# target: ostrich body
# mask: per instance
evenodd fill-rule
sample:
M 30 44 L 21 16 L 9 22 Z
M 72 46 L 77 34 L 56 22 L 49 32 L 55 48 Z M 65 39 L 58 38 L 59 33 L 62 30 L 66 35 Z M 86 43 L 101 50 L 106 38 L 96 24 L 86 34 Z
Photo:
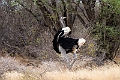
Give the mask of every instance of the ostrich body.
M 70 34 L 68 33 L 72 30 L 68 30 L 64 29 L 62 30 L 57 32 L 54 37 L 53 41 L 53 45 L 54 49 L 57 53 L 61 54 L 61 57 L 62 55 L 64 59 L 65 57 L 68 67 L 70 67 L 70 61 L 67 55 L 69 53 L 73 53 L 74 57 L 75 60 L 77 57 L 76 53 L 77 49 L 81 47 L 85 42 L 86 40 L 82 38 L 81 39 L 77 39 L 69 38 L 64 36 L 64 32 L 66 32 L 66 34 Z
M 62 30 L 58 31 L 55 35 L 53 41 L 53 45 L 54 49 L 57 53 L 61 54 L 62 57 L 65 58 L 65 59 L 67 63 L 69 69 L 70 67 L 70 61 L 67 55 L 69 53 L 73 53 L 74 57 L 74 61 L 77 57 L 76 52 L 78 48 L 80 48 L 86 41 L 86 40 L 82 38 L 80 39 L 75 39 L 67 37 L 67 36 L 71 31 L 71 29 L 70 28 L 65 26 L 64 21 L 64 19 L 67 17 L 62 17 L 61 16 L 60 21 L 63 27 Z

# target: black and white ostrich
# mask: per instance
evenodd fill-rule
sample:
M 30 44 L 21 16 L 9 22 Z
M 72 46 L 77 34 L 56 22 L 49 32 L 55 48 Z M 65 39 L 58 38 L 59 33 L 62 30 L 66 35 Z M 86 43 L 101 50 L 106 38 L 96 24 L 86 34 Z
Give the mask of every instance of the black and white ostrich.
M 67 63 L 68 68 L 70 68 L 71 64 L 70 65 L 70 61 L 67 55 L 69 53 L 73 53 L 74 57 L 75 60 L 77 57 L 76 52 L 78 49 L 79 48 L 86 42 L 86 40 L 82 38 L 80 39 L 75 39 L 67 37 L 65 36 L 71 32 L 71 29 L 68 27 L 63 27 L 62 30 L 58 31 L 55 35 L 53 41 L 53 45 L 54 49 L 57 53 L 61 54 L 62 57 L 65 58 L 65 59 Z

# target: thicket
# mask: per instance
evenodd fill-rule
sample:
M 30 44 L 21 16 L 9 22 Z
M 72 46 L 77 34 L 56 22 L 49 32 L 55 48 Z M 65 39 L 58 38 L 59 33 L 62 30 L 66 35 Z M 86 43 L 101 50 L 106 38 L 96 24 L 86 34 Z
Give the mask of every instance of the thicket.
M 120 46 L 120 1 L 118 0 L 103 0 L 101 3 L 101 12 L 99 13 L 99 17 L 98 22 L 97 20 L 95 27 L 94 25 L 92 34 L 96 39 L 97 37 L 97 43 L 100 47 L 99 48 L 100 51 L 104 50 L 106 52 L 105 55 L 106 53 L 106 58 L 111 60 L 115 58 L 119 53 L 118 50 Z
M 99 0 L 100 2 L 96 2 L 97 0 L 46 0 L 1 0 L 0 3 L 0 49 L 9 53 L 13 56 L 17 53 L 18 54 L 24 54 L 21 56 L 28 56 L 32 57 L 37 58 L 44 60 L 47 55 L 47 58 L 53 57 L 54 52 L 52 46 L 52 40 L 53 36 L 57 30 L 58 31 L 61 28 L 59 20 L 61 16 L 66 16 L 67 18 L 65 21 L 68 26 L 72 29 L 77 26 L 73 26 L 78 22 L 77 27 L 78 30 L 82 28 L 83 27 L 86 31 L 85 36 L 87 36 L 87 31 L 88 33 L 90 32 L 94 39 L 98 41 L 95 42 L 97 43 L 99 47 L 99 51 L 105 51 L 106 55 L 108 54 L 107 58 L 109 58 L 113 59 L 118 53 L 117 53 L 120 47 L 120 1 L 118 0 Z M 92 49 L 90 45 L 86 47 L 90 47 L 90 49 Z M 89 51 L 90 55 L 93 51 Z M 79 31 L 77 34 L 81 34 Z M 75 32 L 74 30 L 71 31 Z M 55 57 L 53 58 L 56 58 L 56 54 Z

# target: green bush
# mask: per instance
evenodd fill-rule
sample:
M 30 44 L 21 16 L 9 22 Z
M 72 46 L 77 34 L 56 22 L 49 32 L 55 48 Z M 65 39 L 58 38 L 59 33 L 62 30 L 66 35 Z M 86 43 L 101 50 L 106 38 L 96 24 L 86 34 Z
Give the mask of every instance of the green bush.
M 118 53 L 116 53 L 120 45 L 120 0 L 103 0 L 103 2 L 101 4 L 101 11 L 98 22 L 96 22 L 96 24 L 93 29 L 92 32 L 93 38 L 94 36 L 97 40 L 97 43 L 100 47 L 100 49 L 104 49 L 106 52 L 106 53 L 111 55 L 112 59 L 116 56 L 112 56 L 116 54 Z

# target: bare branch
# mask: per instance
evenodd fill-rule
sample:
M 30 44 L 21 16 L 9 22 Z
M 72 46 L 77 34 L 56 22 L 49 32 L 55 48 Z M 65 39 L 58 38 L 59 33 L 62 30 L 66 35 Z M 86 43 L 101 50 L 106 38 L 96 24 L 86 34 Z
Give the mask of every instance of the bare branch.
M 37 14 L 36 16 L 32 11 L 33 10 L 28 9 L 28 8 L 18 1 L 15 1 L 18 3 L 27 11 L 32 15 L 33 15 L 33 16 L 39 23 L 39 19 L 37 18 Z
M 70 66 L 69 70 L 71 70 L 73 66 L 77 59 L 73 59 L 73 60 Z
M 15 46 L 12 46 L 8 44 L 4 43 L 4 45 L 5 45 L 12 48 L 19 50 L 20 50 L 20 48 Z
M 41 78 L 43 74 L 48 70 L 48 66 L 46 66 L 45 70 L 41 73 L 40 74 Z
M 78 0 L 75 6 L 74 11 L 77 12 L 77 8 L 79 5 L 79 0 Z M 73 25 L 76 17 L 76 14 L 73 14 L 72 19 L 72 20 Z M 74 0 L 71 1 L 74 2 Z
M 37 0 L 36 2 L 42 13 L 43 14 L 46 26 L 47 26 L 51 29 L 52 29 L 54 25 L 53 26 L 52 18 L 49 17 L 53 14 L 45 7 L 44 1 L 43 3 L 41 0 Z
M 83 2 L 85 10 L 89 19 L 93 21 L 94 21 L 95 17 L 95 10 L 94 12 L 95 2 L 97 0 L 88 0 L 90 1 L 86 0 L 81 1 Z
M 80 2 L 80 0 L 77 1 L 79 2 L 75 3 L 74 0 L 72 3 L 76 4 L 76 5 L 75 9 L 76 8 L 78 7 L 81 11 L 86 19 L 89 21 L 90 21 L 88 17 L 85 9 L 84 10 L 84 5 L 83 4 L 79 4 Z M 77 11 L 78 10 L 76 10 L 76 11 Z
M 51 3 L 54 16 L 54 20 L 55 28 L 56 28 L 59 30 L 60 26 L 59 17 L 59 13 L 58 15 L 57 9 L 56 0 L 51 0 Z M 56 26 L 57 26 L 58 27 L 56 27 Z
M 80 20 L 84 27 L 85 26 L 86 28 L 86 24 L 83 18 L 78 14 L 77 15 L 78 19 Z

